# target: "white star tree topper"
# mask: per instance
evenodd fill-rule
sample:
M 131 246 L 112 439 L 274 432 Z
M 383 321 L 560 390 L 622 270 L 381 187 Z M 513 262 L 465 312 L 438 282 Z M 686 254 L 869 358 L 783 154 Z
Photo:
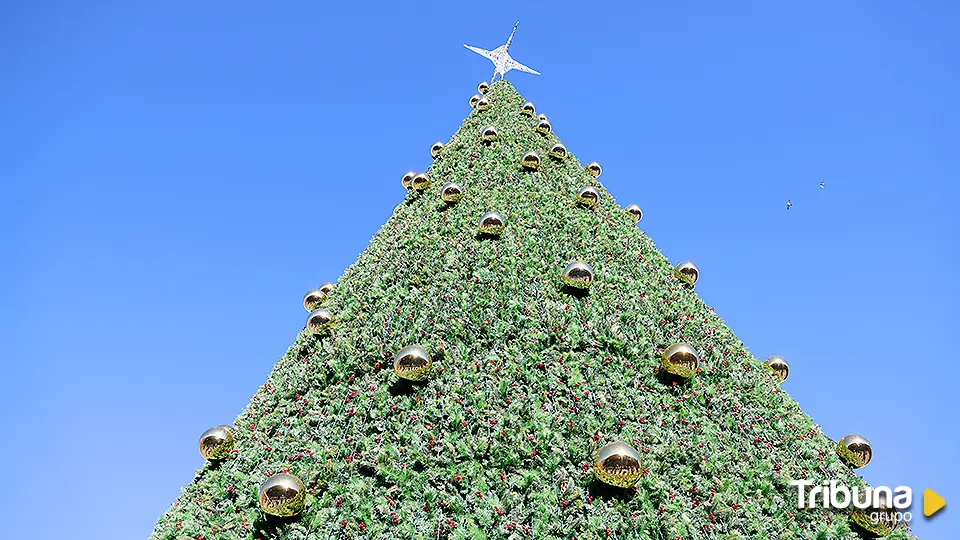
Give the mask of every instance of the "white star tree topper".
M 516 70 L 537 75 L 540 75 L 540 73 L 512 59 L 508 51 L 519 23 L 517 22 L 506 43 L 498 47 L 491 51 L 463 44 L 466 48 L 489 59 L 494 63 L 495 69 L 491 82 L 495 81 L 498 74 L 502 79 L 506 73 L 512 70 Z

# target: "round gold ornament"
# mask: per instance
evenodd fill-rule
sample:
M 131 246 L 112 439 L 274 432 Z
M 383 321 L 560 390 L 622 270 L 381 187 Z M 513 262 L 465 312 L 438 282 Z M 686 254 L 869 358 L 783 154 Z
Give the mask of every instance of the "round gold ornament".
M 204 459 L 212 461 L 221 460 L 229 456 L 234 446 L 233 428 L 228 425 L 222 425 L 208 429 L 202 433 L 199 442 L 199 450 Z
M 541 121 L 547 121 L 548 119 L 546 115 L 542 113 L 541 113 L 537 115 L 538 120 Z
M 599 202 L 599 192 L 593 186 L 584 186 L 578 189 L 576 196 L 577 203 L 592 208 L 598 206 Z
M 402 176 L 402 184 L 404 188 L 408 189 L 408 190 L 412 188 L 412 183 L 415 173 L 411 171 L 409 171 Z
M 482 130 L 481 135 L 481 139 L 485 142 L 491 142 L 496 140 L 498 136 L 498 133 L 496 128 L 492 126 L 485 126 Z
M 326 293 L 320 289 L 315 289 L 307 292 L 303 299 L 303 307 L 309 312 L 319 308 L 327 299 Z
M 790 369 L 788 364 L 782 357 L 776 356 L 771 356 L 764 361 L 764 365 L 774 376 L 778 382 L 782 383 L 788 378 Z
M 536 152 L 532 151 L 528 151 L 522 155 L 521 162 L 523 167 L 528 169 L 535 170 L 540 166 L 541 160 L 539 156 Z
M 626 213 L 634 218 L 635 223 L 639 223 L 642 218 L 643 214 L 641 209 L 638 205 L 634 204 L 630 204 L 624 209 Z
M 596 179 L 601 175 L 602 169 L 599 163 L 594 161 L 587 164 L 585 167 L 586 172 Z
M 893 505 L 886 492 L 880 491 L 876 492 L 876 504 L 870 504 L 866 509 L 855 508 L 851 516 L 853 522 L 868 533 L 868 537 L 884 537 L 890 535 L 899 525 L 899 519 L 902 515 Z
M 335 287 L 335 284 L 331 282 L 323 282 L 318 289 L 325 294 L 329 294 Z
M 491 106 L 489 100 L 485 97 L 481 97 L 476 105 L 476 109 L 480 111 L 484 111 L 489 110 Z
M 550 156 L 556 159 L 561 160 L 566 159 L 567 151 L 564 145 L 560 143 L 556 143 L 550 148 L 549 153 Z
M 536 110 L 534 104 L 531 102 L 526 102 L 521 109 L 521 114 L 528 116 L 534 116 Z
M 486 94 L 489 88 L 489 84 L 484 81 L 479 83 L 477 88 L 479 93 L 482 94 Z
M 685 343 L 678 343 L 667 348 L 663 355 L 662 366 L 669 373 L 686 378 L 693 376 L 697 371 L 699 363 L 699 355 L 693 347 Z
M 693 287 L 698 282 L 699 276 L 699 269 L 691 260 L 678 264 L 675 270 L 675 275 L 688 286 Z
M 620 441 L 615 441 L 603 446 L 597 453 L 594 459 L 594 472 L 596 477 L 603 482 L 610 485 L 623 488 L 633 487 L 642 475 L 642 468 L 638 452 L 628 444 Z
M 427 351 L 422 347 L 418 345 L 410 345 L 400 350 L 395 357 L 395 373 L 397 377 L 408 380 L 415 381 L 422 381 L 427 378 L 432 368 L 432 361 Z
M 480 219 L 478 224 L 479 232 L 483 234 L 494 235 L 500 235 L 503 231 L 505 227 L 505 222 L 501 215 L 494 211 L 490 211 L 483 214 Z
M 262 483 L 259 490 L 259 503 L 262 510 L 268 515 L 285 517 L 297 515 L 303 510 L 306 498 L 306 489 L 300 478 L 288 473 L 276 473 Z
M 594 277 L 593 269 L 588 263 L 581 261 L 573 261 L 568 264 L 565 269 L 562 276 L 563 282 L 568 286 L 579 289 L 585 289 L 589 288 L 593 281 Z
M 839 441 L 836 448 L 837 453 L 843 462 L 855 469 L 861 468 L 867 465 L 872 459 L 872 447 L 869 441 L 861 435 L 855 434 L 848 434 Z
M 448 203 L 454 203 L 460 201 L 463 196 L 463 189 L 458 184 L 450 182 L 444 185 L 441 189 L 440 196 L 442 200 Z
M 480 100 L 482 96 L 476 95 L 472 95 L 469 102 L 472 108 L 476 108 L 477 104 Z
M 426 190 L 430 187 L 431 181 L 429 177 L 426 173 L 419 173 L 414 176 L 412 183 L 413 189 L 420 191 Z
M 430 153 L 433 158 L 437 157 L 443 149 L 444 145 L 441 141 L 437 141 L 431 145 Z
M 550 134 L 552 127 L 549 121 L 545 120 L 540 120 L 535 127 L 536 131 L 542 134 Z
M 312 311 L 308 317 L 307 324 L 307 328 L 312 334 L 316 335 L 324 331 L 330 324 L 333 318 L 332 312 L 325 308 L 320 308 Z

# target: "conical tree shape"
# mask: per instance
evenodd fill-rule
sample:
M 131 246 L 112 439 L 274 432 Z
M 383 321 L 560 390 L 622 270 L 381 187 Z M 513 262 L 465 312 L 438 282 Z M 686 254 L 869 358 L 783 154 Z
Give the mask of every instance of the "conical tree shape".
M 851 487 L 865 484 L 835 456 L 834 446 L 706 304 L 674 275 L 672 266 L 572 153 L 562 160 L 547 156 L 558 137 L 535 131 L 536 119 L 521 115 L 523 100 L 508 82 L 499 81 L 488 90 L 489 111 L 473 111 L 430 166 L 431 188 L 410 192 L 353 266 L 339 279 L 325 306 L 335 315 L 328 332 L 315 337 L 304 330 L 235 422 L 235 451 L 227 460 L 206 465 L 161 519 L 151 539 L 502 538 L 859 538 L 847 511 L 798 509 L 793 479 L 838 480 Z M 303 514 L 292 518 L 268 517 L 258 507 L 258 485 L 278 470 L 301 477 L 309 491 Z M 632 444 L 642 459 L 643 475 L 633 488 L 614 488 L 597 481 L 592 466 L 596 450 L 613 440 Z M 434 369 L 422 384 L 401 380 L 394 374 L 394 354 L 415 343 L 430 353 Z M 659 368 L 664 349 L 684 341 L 700 352 L 700 371 L 689 380 L 668 376 Z M 586 291 L 565 287 L 561 277 L 567 264 L 578 259 L 591 265 L 595 280 Z M 478 235 L 478 220 L 487 210 L 499 212 L 507 224 L 499 236 Z M 438 192 L 447 181 L 459 183 L 465 194 L 455 205 L 442 202 Z M 576 191 L 589 184 L 601 194 L 597 208 L 576 204 Z M 543 160 L 536 171 L 522 168 L 521 155 L 535 150 Z M 490 124 L 498 130 L 497 140 L 483 143 L 480 131 Z

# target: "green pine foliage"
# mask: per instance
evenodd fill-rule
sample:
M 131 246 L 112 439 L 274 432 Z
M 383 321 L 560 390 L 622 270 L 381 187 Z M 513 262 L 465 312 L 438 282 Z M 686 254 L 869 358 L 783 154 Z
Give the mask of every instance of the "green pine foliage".
M 489 89 L 490 111 L 472 111 L 429 169 L 433 185 L 423 192 L 410 191 L 353 266 L 347 269 L 327 302 L 336 319 L 327 334 L 315 337 L 303 330 L 235 422 L 236 448 L 230 459 L 205 465 L 159 522 L 151 538 L 319 540 L 333 538 L 459 539 L 500 538 L 657 539 L 860 538 L 847 511 L 797 509 L 792 479 L 840 480 L 851 486 L 865 484 L 837 458 L 834 446 L 718 317 L 674 275 L 672 265 L 571 153 L 562 162 L 546 155 L 558 137 L 535 132 L 536 119 L 520 115 L 523 100 L 505 80 Z M 626 440 L 640 452 L 645 474 L 634 489 L 611 488 L 596 482 L 591 467 L 594 451 L 611 440 Z M 274 519 L 258 510 L 258 484 L 278 470 L 298 475 L 310 490 L 302 516 Z M 424 384 L 399 381 L 393 373 L 392 355 L 409 344 L 421 344 L 431 353 L 435 369 Z M 689 343 L 701 353 L 700 371 L 689 380 L 664 377 L 659 368 L 662 351 L 679 340 Z M 585 294 L 565 289 L 559 276 L 572 259 L 592 264 L 597 279 Z M 477 235 L 478 218 L 490 209 L 505 217 L 506 229 L 498 238 Z M 575 191 L 588 184 L 601 192 L 600 206 L 593 210 L 575 204 Z M 439 199 L 440 185 L 452 181 L 465 188 L 464 200 L 450 206 Z M 544 160 L 538 171 L 522 170 L 519 157 L 532 149 Z M 482 143 L 479 131 L 488 124 L 499 129 L 498 141 Z M 903 526 L 892 537 L 910 537 Z

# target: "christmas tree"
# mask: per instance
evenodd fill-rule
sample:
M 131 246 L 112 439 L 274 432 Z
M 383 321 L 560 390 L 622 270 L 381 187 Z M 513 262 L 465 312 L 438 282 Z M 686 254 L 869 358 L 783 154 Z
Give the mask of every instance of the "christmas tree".
M 210 459 L 160 520 L 151 539 L 502 538 L 860 538 L 868 528 L 887 535 L 892 527 L 848 510 L 798 509 L 795 479 L 866 486 L 847 463 L 857 462 L 857 448 L 830 441 L 780 386 L 786 364 L 759 362 L 694 291 L 695 266 L 672 266 L 637 225 L 640 208 L 625 211 L 601 185 L 599 165 L 583 166 L 507 81 L 492 83 L 450 140 L 432 148 L 436 160 L 425 174 L 404 176 L 408 194 L 362 254 L 337 282 L 306 298 L 307 308 L 320 308 L 231 427 L 221 428 L 202 450 Z M 280 490 L 261 501 L 262 483 L 276 478 Z M 910 532 L 901 525 L 890 536 L 908 538 Z

